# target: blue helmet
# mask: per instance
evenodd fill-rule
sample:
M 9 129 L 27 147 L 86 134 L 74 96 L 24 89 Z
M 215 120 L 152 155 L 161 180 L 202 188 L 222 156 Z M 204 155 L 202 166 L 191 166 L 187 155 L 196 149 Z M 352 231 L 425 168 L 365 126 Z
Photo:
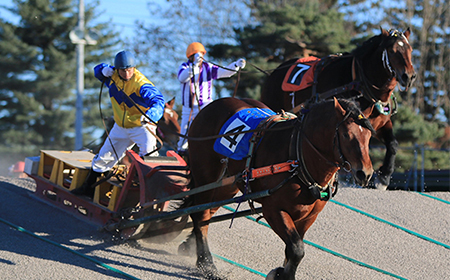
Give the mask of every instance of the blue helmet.
M 117 54 L 115 58 L 115 68 L 120 69 L 124 69 L 137 66 L 136 65 L 135 62 L 135 58 L 133 54 L 129 51 L 122 51 L 118 53 Z

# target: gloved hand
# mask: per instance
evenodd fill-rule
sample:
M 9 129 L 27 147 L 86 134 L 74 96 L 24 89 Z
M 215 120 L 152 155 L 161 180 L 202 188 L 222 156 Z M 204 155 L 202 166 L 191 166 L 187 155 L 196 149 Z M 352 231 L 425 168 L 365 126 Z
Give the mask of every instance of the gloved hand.
M 113 68 L 108 66 L 109 67 L 104 67 L 102 70 L 102 72 L 103 76 L 107 77 L 111 77 L 114 73 L 114 69 Z
M 195 66 L 199 66 L 202 61 L 203 61 L 203 57 L 202 53 L 197 53 L 194 55 L 194 59 L 193 63 Z
M 141 115 L 140 120 L 141 124 L 144 125 L 150 122 L 149 119 L 149 117 L 144 115 Z
M 189 78 L 192 78 L 193 74 L 194 76 L 193 70 L 193 66 L 190 62 L 186 67 L 186 68 L 181 71 L 178 75 L 178 79 L 181 83 L 185 83 L 188 82 Z
M 235 62 L 235 64 L 236 66 L 241 68 L 241 69 L 245 68 L 246 64 L 246 63 L 245 59 L 241 59 L 243 58 L 240 59 Z

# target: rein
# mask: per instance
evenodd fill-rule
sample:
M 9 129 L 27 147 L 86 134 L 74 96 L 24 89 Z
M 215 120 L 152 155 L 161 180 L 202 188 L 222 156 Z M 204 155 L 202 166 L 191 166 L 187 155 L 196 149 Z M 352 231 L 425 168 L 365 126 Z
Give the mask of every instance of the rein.
M 295 137 L 296 141 L 294 142 L 294 137 L 292 138 L 291 143 L 291 147 L 295 144 L 295 152 L 297 161 L 301 162 L 300 171 L 298 177 L 303 183 L 307 185 L 309 189 L 315 198 L 318 199 L 327 201 L 331 199 L 337 191 L 337 187 L 336 174 L 340 167 L 343 167 L 346 171 L 351 169 L 346 169 L 344 168 L 346 165 L 350 165 L 342 153 L 339 140 L 338 131 L 340 125 L 350 116 L 351 112 L 349 111 L 344 117 L 344 119 L 336 125 L 334 138 L 333 139 L 333 147 L 335 147 L 336 138 L 338 141 L 338 149 L 340 156 L 341 161 L 342 159 L 342 164 L 338 164 L 330 161 L 323 156 L 311 142 L 303 132 L 303 126 L 306 121 L 307 115 L 303 115 Z M 309 172 L 305 163 L 302 146 L 302 138 L 306 139 L 306 143 L 311 147 L 312 147 L 314 152 L 335 168 L 334 174 L 326 186 L 321 186 L 312 176 Z M 333 181 L 332 185 L 329 184 Z M 295 132 L 293 130 L 293 135 Z
M 339 156 L 342 162 L 341 167 L 345 170 L 343 171 L 350 172 L 351 170 L 351 165 L 346 159 L 342 152 L 341 146 L 340 144 L 340 140 L 338 132 L 340 125 L 343 123 L 350 117 L 351 113 L 349 110 L 344 117 L 342 121 L 337 124 L 335 130 L 335 134 L 333 140 L 333 147 L 336 147 L 336 143 L 337 143 L 338 153 L 339 151 Z M 349 167 L 347 170 L 345 167 L 347 164 Z M 307 140 L 306 136 L 305 137 Z
M 157 128 L 159 128 L 158 124 L 149 118 L 139 107 L 136 103 L 131 97 L 124 93 L 124 94 L 128 99 L 136 108 L 143 116 L 153 124 L 157 126 Z M 163 142 L 160 138 L 160 137 L 155 134 L 157 133 L 153 133 L 150 129 L 149 127 L 145 127 L 149 132 L 149 133 L 153 135 L 160 144 L 161 145 L 158 149 L 158 147 L 154 150 L 149 153 L 148 154 L 148 155 L 152 154 L 156 152 L 162 148 Z
M 303 132 L 303 126 L 307 116 L 304 114 L 302 120 L 297 120 L 294 125 L 294 129 L 291 135 L 290 153 L 292 159 L 293 149 L 295 145 L 295 155 L 296 160 L 290 160 L 280 163 L 257 168 L 250 168 L 252 158 L 255 151 L 255 145 L 262 137 L 261 133 L 254 133 L 251 140 L 251 146 L 244 170 L 240 175 L 245 183 L 245 187 L 244 196 L 251 191 L 249 187 L 249 182 L 255 179 L 290 171 L 291 175 L 283 180 L 272 193 L 279 189 L 291 179 L 296 176 L 308 187 L 314 197 L 318 199 L 327 201 L 331 199 L 337 191 L 336 172 L 341 168 L 348 172 L 351 170 L 351 164 L 345 158 L 340 147 L 339 134 L 339 128 L 351 115 L 351 111 L 348 111 L 341 122 L 336 124 L 335 132 L 333 140 L 333 147 L 337 147 L 342 164 L 331 162 L 323 156 L 311 142 Z M 325 187 L 322 186 L 313 179 L 306 166 L 304 159 L 303 151 L 301 147 L 303 138 L 316 154 L 335 169 L 332 177 Z M 287 115 L 287 118 L 280 114 L 277 119 L 273 116 L 261 122 L 259 126 L 269 126 L 283 120 L 291 120 L 295 117 Z
M 105 120 L 104 122 L 103 112 L 101 108 L 101 98 L 103 90 L 103 89 L 105 82 L 103 81 L 100 89 L 99 96 L 99 108 L 100 116 L 102 120 L 103 125 L 105 129 L 105 130 L 108 140 L 110 143 L 116 157 L 118 159 L 119 157 L 117 153 L 110 137 L 109 132 L 106 125 Z
M 204 60 L 205 62 L 210 63 L 219 67 L 228 71 L 237 72 L 237 78 L 234 90 L 232 97 L 235 97 L 237 92 L 238 87 L 240 79 L 240 75 L 242 70 L 239 67 L 239 70 L 230 69 L 223 66 L 219 65 L 215 63 Z

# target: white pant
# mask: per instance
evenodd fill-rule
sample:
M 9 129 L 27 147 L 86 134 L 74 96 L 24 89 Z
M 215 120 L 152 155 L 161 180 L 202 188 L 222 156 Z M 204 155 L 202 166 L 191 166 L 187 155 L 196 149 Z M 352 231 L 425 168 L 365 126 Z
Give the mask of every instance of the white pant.
M 156 125 L 150 124 L 143 126 L 131 128 L 122 128 L 115 123 L 99 152 L 93 159 L 92 164 L 92 170 L 101 173 L 110 170 L 119 160 L 125 156 L 125 151 L 131 149 L 135 143 L 139 148 L 139 155 L 143 156 L 155 150 L 156 148 L 156 138 L 149 132 L 148 127 L 156 136 Z M 158 156 L 158 152 L 152 154 L 152 156 Z
M 193 120 L 197 115 L 199 112 L 199 107 L 195 106 L 191 109 L 190 107 L 184 106 L 183 105 L 181 115 L 180 134 L 185 135 L 187 136 L 188 132 L 188 130 Z M 188 145 L 187 140 L 187 138 L 181 137 L 179 137 L 178 145 L 177 149 L 179 150 L 177 151 L 183 151 L 187 150 Z M 201 106 L 201 110 L 202 109 L 208 104 L 205 104 Z

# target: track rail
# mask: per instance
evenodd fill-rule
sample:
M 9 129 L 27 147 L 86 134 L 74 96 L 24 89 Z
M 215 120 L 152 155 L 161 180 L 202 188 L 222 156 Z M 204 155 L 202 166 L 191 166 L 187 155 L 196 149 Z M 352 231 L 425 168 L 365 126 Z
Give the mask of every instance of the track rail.
M 344 255 L 317 244 L 304 239 L 303 242 L 308 245 L 312 246 L 316 248 L 331 254 L 349 261 L 362 266 L 393 277 L 397 279 L 406 280 L 408 279 L 395 274 L 376 267 L 362 262 Z M 266 223 L 261 221 L 257 221 L 254 217 L 246 216 L 246 218 L 258 223 L 259 224 L 270 228 L 270 225 Z M 236 210 L 232 208 L 227 206 L 222 207 L 229 211 L 233 211 Z
M 443 243 L 423 235 L 413 231 L 401 226 L 388 221 L 376 216 L 363 211 L 356 208 L 340 202 L 334 200 L 330 200 L 330 202 L 334 203 L 341 206 L 366 216 L 389 225 L 406 232 L 417 237 L 425 240 L 430 242 L 444 247 L 448 249 L 450 249 L 450 245 Z
M 1 222 L 21 232 L 29 235 L 40 240 L 51 244 L 88 260 L 102 267 L 122 275 L 129 279 L 140 279 L 103 263 L 91 257 L 73 250 L 60 244 L 38 235 L 1 218 L 0 221 Z M 442 246 L 450 250 L 450 245 L 440 242 L 388 221 L 346 204 L 333 200 L 329 200 L 331 202 L 355 212 L 366 216 L 375 220 L 389 225 L 432 243 Z M 397 279 L 406 279 L 406 278 L 381 269 L 364 263 L 331 250 L 327 248 L 304 239 L 305 244 L 309 245 L 341 258 L 376 271 L 388 275 Z M 246 270 L 262 277 L 266 277 L 266 274 L 263 273 L 244 265 L 216 254 L 213 254 L 214 257 L 231 264 L 232 265 Z M 445 200 L 429 195 L 421 193 L 417 193 L 427 197 L 439 201 L 443 203 L 450 204 L 450 201 Z M 250 216 L 245 217 L 264 226 L 270 227 L 267 223 L 261 222 Z M 225 220 L 231 218 L 235 214 L 229 214 L 218 220 Z M 227 210 L 233 212 L 236 210 L 228 206 L 222 206 Z M 251 210 L 244 213 L 238 216 L 243 216 L 243 214 L 251 214 Z
M 133 276 L 122 271 L 112 267 L 106 264 L 86 255 L 71 249 L 58 243 L 38 235 L 19 226 L 12 223 L 1 218 L 0 217 L 0 222 L 1 222 L 21 232 L 29 235 L 40 240 L 48 243 L 65 250 L 76 255 L 86 259 L 100 266 L 117 273 L 128 278 L 128 279 L 132 279 L 134 279 L 132 280 L 140 279 Z
M 376 216 L 341 202 L 332 199 L 329 201 L 338 205 L 346 208 L 350 210 L 366 216 L 375 220 L 389 225 L 395 228 L 399 229 L 408 233 L 416 237 L 430 242 L 437 245 L 450 249 L 450 245 L 443 243 L 418 233 L 396 224 L 388 221 Z M 357 264 L 393 277 L 399 279 L 408 279 L 403 277 L 368 264 L 362 262 L 331 250 L 327 248 L 304 239 L 305 244 L 307 244 L 331 254 Z M 433 196 L 419 192 L 414 192 L 429 198 L 434 199 L 443 203 L 450 204 L 450 201 L 449 201 Z M 259 224 L 270 228 L 270 225 L 264 222 L 258 220 L 250 216 L 246 216 L 246 218 L 258 223 Z M 223 206 L 223 208 L 229 211 L 233 212 L 236 210 L 231 207 L 227 206 Z M 258 274 L 262 276 L 267 276 L 259 272 L 255 274 Z M 251 271 L 251 269 L 245 267 L 243 268 Z M 225 261 L 232 263 L 233 262 L 225 259 Z M 224 258 L 218 256 L 219 260 Z
M 431 198 L 444 203 L 449 204 L 450 204 L 450 201 L 445 200 L 434 196 L 432 196 L 422 192 L 414 192 L 416 193 L 426 197 Z

